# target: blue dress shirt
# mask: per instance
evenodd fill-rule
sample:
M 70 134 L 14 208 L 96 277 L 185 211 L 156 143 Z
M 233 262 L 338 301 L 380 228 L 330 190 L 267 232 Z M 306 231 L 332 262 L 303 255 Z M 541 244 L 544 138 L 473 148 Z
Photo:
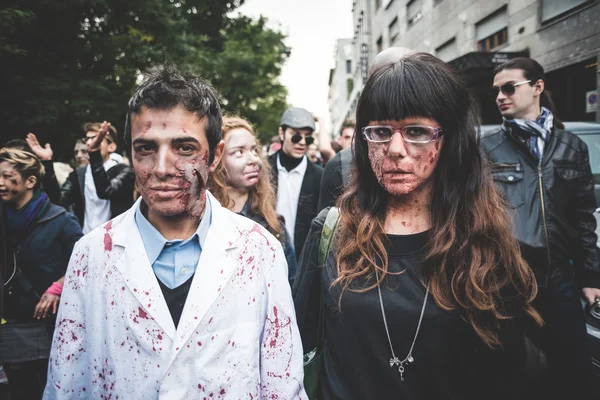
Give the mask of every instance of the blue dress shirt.
M 207 195 L 205 212 L 195 233 L 188 240 L 166 240 L 160 233 L 146 218 L 141 211 L 141 201 L 135 212 L 135 221 L 139 231 L 149 260 L 155 274 L 160 281 L 170 289 L 176 288 L 187 281 L 195 273 L 211 222 L 212 217 L 210 201 Z

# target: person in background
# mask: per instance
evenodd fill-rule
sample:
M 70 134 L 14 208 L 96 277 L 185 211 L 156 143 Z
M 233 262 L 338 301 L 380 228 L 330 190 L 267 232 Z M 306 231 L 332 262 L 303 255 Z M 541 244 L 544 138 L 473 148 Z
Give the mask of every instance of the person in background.
M 592 362 L 589 354 L 585 318 L 580 302 L 581 294 L 590 305 L 600 298 L 600 261 L 597 244 L 595 211 L 597 207 L 587 144 L 576 135 L 564 130 L 546 93 L 544 69 L 537 61 L 527 58 L 514 58 L 496 68 L 493 84 L 496 102 L 504 121 L 500 130 L 483 138 L 481 144 L 491 160 L 493 178 L 512 210 L 514 234 L 519 242 L 523 256 L 536 274 L 540 290 L 533 304 L 545 320 L 544 327 L 531 326 L 527 336 L 545 352 L 550 367 L 547 379 L 536 391 L 540 398 L 583 399 L 592 394 Z
M 53 152 L 49 144 L 42 147 L 33 133 L 29 134 L 26 139 L 33 152 L 42 160 L 47 172 L 43 183 L 46 191 L 51 201 L 66 208 L 72 207 L 82 226 L 85 235 L 100 225 L 121 214 L 133 204 L 134 190 L 134 175 L 132 169 L 126 165 L 111 159 L 111 154 L 117 150 L 116 137 L 116 129 L 106 122 L 100 123 L 86 123 L 83 128 L 90 161 L 88 166 L 78 168 L 70 174 L 67 180 L 63 185 L 59 186 L 51 163 Z
M 12 399 L 40 399 L 45 385 L 48 361 L 56 312 L 61 296 L 63 279 L 74 245 L 82 236 L 81 228 L 74 216 L 63 208 L 50 203 L 46 194 L 39 188 L 44 169 L 38 158 L 28 152 L 7 148 L 0 150 L 0 196 L 6 205 L 11 252 L 10 257 L 16 259 L 16 264 L 11 263 L 4 299 L 4 318 L 8 321 L 0 326 L 0 364 L 4 366 L 8 378 Z
M 337 139 L 337 142 L 340 146 L 342 151 L 351 147 L 352 141 L 354 135 L 355 127 L 356 125 L 354 121 L 350 120 L 345 120 L 342 125 L 339 136 Z
M 272 137 L 270 143 L 268 147 L 267 156 L 272 156 L 270 155 L 274 154 L 281 149 L 281 143 L 278 135 Z
M 355 159 L 349 184 L 339 201 L 339 221 L 333 231 L 332 247 L 322 267 L 317 264 L 324 219 L 335 209 L 324 209 L 314 221 L 302 254 L 293 291 L 299 327 L 305 351 L 312 350 L 322 334 L 317 315 L 324 313 L 323 363 L 319 399 L 385 399 L 391 396 L 399 399 L 472 400 L 519 399 L 525 366 L 524 327 L 526 319 L 542 321 L 531 305 L 536 293 L 535 275 L 520 256 L 518 244 L 511 234 L 508 213 L 496 190 L 478 143 L 476 105 L 461 77 L 444 62 L 427 53 L 416 53 L 380 68 L 369 77 L 359 99 L 356 113 L 357 131 L 354 142 Z
M 292 285 L 297 269 L 297 263 L 294 248 L 282 217 L 278 215 L 275 209 L 276 201 L 275 194 L 270 182 L 271 173 L 269 165 L 260 155 L 257 138 L 250 123 L 244 119 L 237 117 L 227 116 L 223 118 L 222 131 L 225 144 L 223 156 L 215 171 L 209 178 L 209 190 L 223 206 L 234 212 L 251 219 L 260 224 L 276 237 L 282 244 L 288 267 L 288 280 Z
M 86 167 L 89 163 L 89 155 L 85 141 L 85 140 L 81 139 L 77 139 L 74 148 L 74 156 L 76 168 L 81 167 Z
M 307 150 L 306 155 L 309 161 L 318 165 L 321 165 L 321 160 L 319 157 L 318 148 L 317 144 L 313 143 L 308 146 Z
M 319 210 L 335 205 L 350 177 L 351 166 L 353 162 L 353 153 L 351 148 L 352 138 L 354 137 L 355 123 L 352 121 L 348 121 L 342 127 L 340 142 L 349 145 L 337 153 L 325 166 L 320 185 L 320 193 L 318 205 Z M 390 47 L 376 55 L 369 70 L 369 76 L 381 68 L 395 63 L 408 55 L 414 54 L 413 50 L 402 47 Z
M 61 185 L 65 182 L 69 175 L 73 170 L 70 165 L 62 162 L 53 162 L 51 167 L 47 167 L 52 170 L 56 177 L 57 182 Z M 33 151 L 26 140 L 20 139 L 14 139 L 6 142 L 5 148 L 11 148 L 29 152 L 33 154 Z M 47 190 L 42 184 L 42 188 L 45 192 Z M 46 146 L 50 146 L 49 144 Z
M 309 145 L 314 142 L 315 121 L 313 115 L 304 109 L 294 107 L 285 111 L 281 119 L 279 131 L 279 138 L 282 145 L 281 149 L 268 158 L 271 167 L 272 183 L 276 188 L 277 198 L 277 212 L 284 217 L 287 231 L 291 236 L 297 258 L 301 252 L 309 230 L 311 221 L 318 213 L 319 186 L 323 168 L 309 161 L 305 154 Z

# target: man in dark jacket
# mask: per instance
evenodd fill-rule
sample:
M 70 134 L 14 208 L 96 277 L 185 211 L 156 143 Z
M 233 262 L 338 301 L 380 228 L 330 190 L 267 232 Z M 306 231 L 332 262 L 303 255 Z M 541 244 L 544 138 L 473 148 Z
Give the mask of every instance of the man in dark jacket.
M 494 180 L 506 199 L 514 214 L 514 233 L 520 243 L 523 256 L 537 275 L 539 290 L 534 306 L 546 322 L 543 328 L 532 332 L 534 337 L 547 356 L 550 367 L 549 393 L 557 398 L 584 398 L 589 392 L 592 366 L 587 347 L 585 322 L 580 300 L 580 288 L 588 302 L 593 303 L 600 295 L 600 264 L 597 248 L 596 222 L 593 213 L 597 209 L 587 146 L 579 137 L 562 129 L 562 124 L 557 120 L 551 103 L 544 90 L 544 70 L 536 61 L 525 58 L 518 58 L 508 61 L 496 70 L 493 84 L 497 105 L 503 117 L 503 124 L 501 130 L 483 138 L 482 145 L 489 156 Z
M 320 185 L 323 168 L 307 160 L 305 153 L 309 145 L 315 141 L 312 135 L 315 129 L 315 123 L 313 115 L 303 108 L 290 108 L 283 114 L 279 130 L 279 135 L 282 146 L 280 150 L 269 157 L 273 183 L 276 189 L 277 197 L 277 212 L 284 217 L 286 228 L 294 244 L 297 259 L 298 259 L 309 231 L 312 219 L 317 216 Z
M 59 188 L 51 161 L 53 153 L 49 144 L 42 148 L 35 135 L 30 133 L 26 139 L 32 150 L 40 159 L 46 169 L 46 174 L 43 181 L 44 189 L 53 203 L 58 204 L 66 208 L 72 207 L 83 229 L 85 235 L 98 226 L 119 215 L 131 207 L 133 203 L 134 183 L 134 175 L 132 169 L 126 165 L 115 161 L 111 155 L 117 150 L 116 137 L 116 129 L 106 122 L 100 123 L 88 123 L 83 126 L 90 162 L 87 167 L 80 167 L 71 173 L 65 183 Z

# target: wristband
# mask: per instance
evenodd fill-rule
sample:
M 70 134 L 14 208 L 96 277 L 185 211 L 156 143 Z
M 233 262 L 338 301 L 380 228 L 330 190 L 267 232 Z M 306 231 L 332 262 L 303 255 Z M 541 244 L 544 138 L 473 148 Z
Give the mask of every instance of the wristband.
M 61 283 L 57 282 L 53 282 L 53 284 L 49 287 L 45 293 L 48 294 L 57 296 L 61 296 L 63 288 L 63 286 Z

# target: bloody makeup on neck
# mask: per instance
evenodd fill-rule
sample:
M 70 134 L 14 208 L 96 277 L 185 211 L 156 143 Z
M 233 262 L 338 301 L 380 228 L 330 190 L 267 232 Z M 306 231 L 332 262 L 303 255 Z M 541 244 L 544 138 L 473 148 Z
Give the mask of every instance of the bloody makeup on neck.
M 132 161 L 136 177 L 136 183 L 142 197 L 148 208 L 148 218 L 160 220 L 179 220 L 185 218 L 200 219 L 204 212 L 206 201 L 206 184 L 209 172 L 213 170 L 222 153 L 222 143 L 217 146 L 212 164 L 209 164 L 209 147 L 205 129 L 205 118 L 198 118 L 197 114 L 188 111 L 181 107 L 177 107 L 170 110 L 159 110 L 142 107 L 139 113 L 131 115 Z

